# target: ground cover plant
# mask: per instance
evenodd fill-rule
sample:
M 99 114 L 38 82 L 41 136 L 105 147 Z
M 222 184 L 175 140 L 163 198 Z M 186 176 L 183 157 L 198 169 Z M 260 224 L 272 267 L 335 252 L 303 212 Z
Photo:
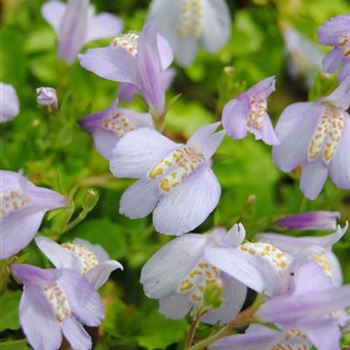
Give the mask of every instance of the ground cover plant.
M 308 350 L 350 349 L 350 235 L 348 227 L 350 208 L 350 4 L 345 0 L 246 0 L 61 0 L 2 0 L 1 5 L 0 150 L 0 349 L 65 349 Z

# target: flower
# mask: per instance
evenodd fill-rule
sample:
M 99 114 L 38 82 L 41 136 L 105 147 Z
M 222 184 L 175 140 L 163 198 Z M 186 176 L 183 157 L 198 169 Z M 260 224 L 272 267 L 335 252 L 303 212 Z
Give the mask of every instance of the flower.
M 337 315 L 338 311 L 350 305 L 350 285 L 334 287 L 330 278 L 326 276 L 321 268 L 314 261 L 305 261 L 301 264 L 295 265 L 293 270 L 288 271 L 289 284 L 291 288 L 268 299 L 257 311 L 255 315 L 258 320 L 276 324 L 280 330 L 273 330 L 261 326 L 251 325 L 245 335 L 236 335 L 224 338 L 213 344 L 209 349 L 214 350 L 227 350 L 233 348 L 239 350 L 248 350 L 301 349 L 310 349 L 313 343 L 319 350 L 328 350 L 339 349 L 339 341 L 341 336 L 339 321 Z M 280 278 L 276 283 L 284 281 Z
M 124 269 L 118 261 L 110 260 L 108 255 L 100 245 L 92 245 L 87 240 L 77 239 L 70 243 L 59 244 L 52 240 L 45 237 L 36 237 L 36 243 L 39 248 L 53 264 L 57 268 L 67 268 L 75 271 L 82 275 L 97 289 L 105 283 L 113 271 L 117 269 Z
M 220 270 L 206 259 L 205 254 L 210 247 L 220 246 L 235 249 L 239 246 L 245 234 L 243 225 L 236 225 L 227 232 L 222 228 L 217 228 L 208 234 L 186 234 L 168 243 L 152 256 L 142 269 L 141 280 L 146 295 L 150 298 L 159 299 L 160 312 L 170 319 L 181 319 L 191 310 L 196 308 L 203 303 L 203 296 L 209 284 L 214 283 L 223 287 L 223 304 L 217 309 L 211 310 L 201 317 L 201 321 L 212 324 L 229 322 L 240 310 L 245 300 L 247 289 L 244 285 Z M 237 259 L 238 263 L 236 267 L 242 274 L 246 272 L 243 264 Z
M 17 253 L 31 242 L 40 226 L 44 215 L 47 211 L 66 206 L 66 199 L 61 195 L 56 192 L 45 188 L 37 187 L 30 182 L 20 173 L 10 171 L 0 170 L 1 191 L 0 196 L 1 200 L 0 215 L 1 233 L 0 231 L 1 244 L 0 259 L 5 259 Z
M 338 75 L 338 80 L 344 80 L 350 72 L 350 14 L 341 15 L 331 18 L 318 28 L 318 40 L 321 44 L 326 45 L 333 46 L 333 48 L 326 56 L 323 60 L 323 68 L 325 72 L 330 73 L 335 71 L 339 66 L 343 66 Z
M 315 74 L 322 71 L 322 60 L 324 56 L 321 50 L 310 40 L 293 28 L 288 25 L 289 24 L 282 23 L 282 33 L 285 43 L 287 58 L 288 59 L 287 66 L 288 72 L 291 77 L 296 78 L 300 77 L 304 79 L 307 87 L 311 88 L 313 84 Z
M 5 122 L 14 119 L 19 113 L 19 103 L 17 95 L 15 89 L 10 85 L 5 84 L 1 82 L 0 83 L 0 93 L 1 99 L 0 118 L 0 122 Z
M 110 162 L 110 168 L 115 177 L 127 177 L 140 179 L 124 192 L 121 199 L 119 212 L 130 218 L 142 218 L 153 212 L 153 224 L 158 232 L 175 235 L 179 235 L 188 232 L 201 224 L 215 208 L 219 200 L 221 192 L 220 184 L 211 168 L 211 158 L 224 137 L 224 131 L 215 132 L 220 123 L 216 123 L 200 127 L 188 141 L 186 145 L 174 142 L 153 129 L 143 128 L 128 133 L 118 142 Z
M 36 89 L 37 95 L 37 103 L 40 105 L 45 107 L 49 113 L 53 113 L 57 111 L 58 109 L 58 103 L 56 91 L 54 88 L 48 87 L 41 87 Z
M 269 77 L 256 84 L 248 90 L 227 103 L 224 107 L 222 117 L 223 127 L 233 139 L 243 139 L 249 131 L 254 134 L 256 139 L 258 140 L 262 139 L 266 144 L 273 145 L 277 145 L 279 142 L 273 129 L 271 121 L 267 113 L 267 98 L 275 89 L 275 77 Z
M 231 21 L 229 9 L 224 0 L 185 0 L 181 1 L 163 0 L 153 0 L 149 10 L 149 16 L 150 20 L 155 21 L 159 31 L 169 42 L 175 54 L 177 62 L 184 67 L 191 64 L 194 59 L 199 46 L 203 46 L 208 52 L 216 52 L 224 46 L 229 39 L 231 32 Z
M 244 334 L 238 334 L 226 337 L 212 344 L 209 348 L 211 350 L 285 350 L 308 350 L 313 346 L 306 336 L 304 332 L 299 329 L 293 328 L 287 328 L 280 330 L 275 330 L 259 325 L 250 325 Z
M 312 212 L 306 212 L 299 214 L 287 216 L 281 219 L 276 222 L 279 226 L 292 230 L 331 230 L 337 228 L 337 221 L 340 217 L 340 212 L 322 211 L 314 211 Z
M 294 287 L 293 291 L 273 297 L 267 301 L 260 307 L 256 313 L 257 317 L 262 320 L 286 327 L 295 328 L 301 330 L 314 345 L 320 350 L 331 350 L 339 348 L 339 342 L 341 335 L 339 328 L 338 322 L 332 314 L 346 307 L 350 306 L 350 285 L 334 287 L 329 277 L 325 275 L 323 271 L 318 264 L 312 261 L 308 261 L 299 267 L 291 278 L 294 280 Z
M 320 193 L 327 178 L 328 174 L 337 187 L 344 189 L 350 189 L 350 158 L 347 153 L 350 146 L 350 116 L 346 111 L 350 103 L 350 79 L 342 82 L 332 94 L 315 102 L 294 103 L 284 110 L 276 126 L 276 133 L 281 143 L 273 147 L 273 159 L 276 165 L 284 172 L 289 172 L 301 166 L 302 170 L 300 187 L 305 196 L 310 199 L 315 199 Z
M 89 0 L 68 0 L 67 5 L 58 0 L 51 0 L 42 5 L 42 14 L 45 19 L 54 29 L 58 36 L 58 55 L 69 63 L 73 62 L 83 45 L 91 41 L 108 37 L 112 37 L 116 35 L 121 31 L 123 26 L 122 22 L 117 16 L 107 13 L 102 13 L 98 15 L 94 15 L 94 11 L 89 8 Z
M 294 237 L 273 233 L 261 233 L 257 235 L 257 239 L 262 242 L 269 243 L 280 249 L 284 252 L 295 257 L 302 256 L 302 260 L 311 260 L 317 263 L 322 269 L 325 274 L 331 278 L 335 286 L 338 286 L 342 284 L 342 275 L 340 265 L 335 255 L 332 251 L 332 246 L 340 240 L 345 234 L 348 228 L 348 223 L 342 228 L 338 226 L 335 232 L 331 234 L 319 237 L 320 236 L 310 236 Z
M 103 305 L 100 297 L 88 280 L 84 278 L 74 271 L 67 269 L 52 269 L 44 270 L 37 267 L 23 264 L 12 264 L 11 271 L 14 277 L 21 282 L 24 286 L 19 308 L 19 315 L 21 326 L 31 346 L 37 350 L 55 350 L 60 348 L 62 341 L 62 333 L 74 349 L 88 350 L 92 348 L 91 338 L 82 325 L 97 327 L 101 322 L 104 316 Z
M 119 99 L 117 99 L 104 111 L 92 114 L 84 118 L 80 123 L 83 128 L 92 133 L 96 147 L 100 154 L 107 159 L 111 159 L 113 149 L 119 140 L 127 133 L 141 127 L 154 127 L 152 118 L 149 113 L 140 113 L 134 112 L 128 109 L 118 108 Z
M 173 60 L 173 54 L 169 45 L 165 39 L 156 32 L 156 28 L 154 23 L 149 23 L 144 28 L 143 32 L 139 35 L 135 33 L 131 33 L 118 36 L 114 39 L 109 47 L 90 49 L 84 54 L 79 55 L 79 59 L 81 64 L 84 68 L 93 72 L 103 78 L 118 82 L 131 84 L 144 98 L 153 112 L 160 116 L 163 112 L 165 104 L 166 76 L 166 72 Z

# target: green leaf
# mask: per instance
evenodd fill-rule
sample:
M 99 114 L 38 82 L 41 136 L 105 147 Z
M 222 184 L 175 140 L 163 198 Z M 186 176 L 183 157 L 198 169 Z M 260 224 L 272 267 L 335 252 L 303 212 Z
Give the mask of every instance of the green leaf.
M 15 330 L 20 328 L 18 316 L 19 308 L 19 303 L 21 295 L 20 291 L 11 292 L 13 291 L 8 291 L 0 297 L 0 332 L 8 329 Z
M 182 341 L 185 337 L 188 329 L 188 323 L 184 320 L 178 321 L 168 320 L 163 316 L 158 313 L 155 309 L 147 318 L 142 319 L 141 324 L 141 333 L 137 338 L 140 345 L 143 346 L 149 350 L 160 349 L 164 349 L 168 346 L 174 343 Z
M 12 340 L 8 341 L 0 342 L 0 350 L 25 350 L 30 349 L 27 345 L 27 341 L 24 339 L 20 340 Z

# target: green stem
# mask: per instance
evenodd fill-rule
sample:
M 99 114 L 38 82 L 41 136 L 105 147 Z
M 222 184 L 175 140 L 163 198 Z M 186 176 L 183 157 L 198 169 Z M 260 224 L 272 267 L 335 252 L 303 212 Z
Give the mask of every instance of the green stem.
M 308 200 L 304 195 L 300 205 L 299 211 L 300 213 L 305 211 L 307 204 Z
M 230 334 L 233 329 L 244 326 L 254 321 L 254 314 L 257 308 L 251 307 L 238 314 L 233 320 L 220 330 L 207 338 L 192 346 L 189 350 L 198 350 L 205 349 L 209 345 L 222 338 Z

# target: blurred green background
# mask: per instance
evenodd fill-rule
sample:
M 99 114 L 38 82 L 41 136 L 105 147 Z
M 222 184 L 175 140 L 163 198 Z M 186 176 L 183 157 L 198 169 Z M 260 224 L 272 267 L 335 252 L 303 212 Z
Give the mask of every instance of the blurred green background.
M 170 321 L 159 315 L 157 302 L 146 298 L 139 283 L 140 271 L 144 263 L 158 248 L 172 238 L 154 232 L 150 217 L 140 220 L 130 220 L 118 214 L 118 205 L 121 194 L 131 181 L 112 178 L 108 170 L 108 163 L 95 150 L 91 136 L 80 129 L 78 122 L 85 115 L 105 108 L 116 98 L 117 84 L 100 78 L 82 68 L 78 63 L 68 66 L 56 56 L 57 35 L 40 15 L 41 0 L 2 0 L 1 5 L 1 81 L 15 86 L 20 99 L 21 114 L 13 121 L 1 125 L 1 169 L 12 170 L 22 169 L 27 177 L 37 185 L 50 187 L 71 197 L 71 204 L 68 209 L 48 215 L 40 232 L 61 242 L 80 237 L 102 245 L 113 258 L 122 262 L 125 270 L 113 273 L 111 279 L 101 290 L 106 310 L 106 319 L 99 330 L 91 330 L 97 349 L 181 349 L 189 326 L 188 320 Z M 319 74 L 311 93 L 301 79 L 294 80 L 287 73 L 288 62 L 279 24 L 284 20 L 316 43 L 316 28 L 331 16 L 350 12 L 350 4 L 345 0 L 268 0 L 242 1 L 229 0 L 233 20 L 231 41 L 216 55 L 200 51 L 195 63 L 186 69 L 176 67 L 177 75 L 168 95 L 169 99 L 181 92 L 181 97 L 168 114 L 165 133 L 175 140 L 184 141 L 199 126 L 219 119 L 222 106 L 239 91 L 270 75 L 277 75 L 277 90 L 269 99 L 269 112 L 274 124 L 283 109 L 290 103 L 319 97 L 330 92 L 335 85 L 334 78 Z M 350 219 L 350 193 L 336 189 L 329 180 L 316 201 L 305 201 L 299 188 L 297 176 L 280 172 L 271 162 L 271 149 L 251 136 L 238 142 L 226 138 L 215 156 L 214 167 L 223 189 L 219 207 L 196 232 L 204 232 L 218 225 L 228 227 L 237 221 L 243 222 L 251 240 L 257 232 L 277 230 L 272 224 L 280 215 L 297 213 L 301 210 L 336 210 L 342 213 L 341 224 Z M 17 311 L 21 288 L 7 276 L 6 262 L 1 265 L 2 284 L 1 289 L 0 350 L 28 349 L 19 327 Z M 126 30 L 142 30 L 150 1 L 132 0 L 91 0 L 97 11 L 106 11 L 116 14 L 124 20 Z M 42 86 L 56 87 L 61 107 L 58 113 L 50 116 L 37 106 L 35 88 Z M 71 216 L 75 219 L 85 205 L 87 191 L 92 188 L 98 192 L 99 200 L 96 206 L 78 226 L 62 235 L 59 229 Z M 350 284 L 350 233 L 334 247 L 343 267 L 345 281 Z M 21 253 L 20 260 L 31 264 L 50 267 L 33 243 Z M 143 111 L 143 104 L 137 98 L 130 107 Z M 108 46 L 109 40 L 91 43 L 89 47 Z M 234 66 L 234 74 L 224 73 L 225 66 Z M 210 330 L 205 326 L 201 326 L 198 333 L 204 335 Z

